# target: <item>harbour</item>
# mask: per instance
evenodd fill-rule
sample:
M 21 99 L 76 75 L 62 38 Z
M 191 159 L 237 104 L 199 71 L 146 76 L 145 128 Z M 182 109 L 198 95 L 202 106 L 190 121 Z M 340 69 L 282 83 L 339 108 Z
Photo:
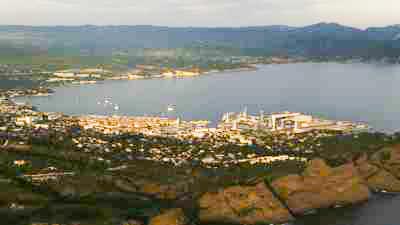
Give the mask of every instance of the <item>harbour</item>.
M 287 111 L 300 112 L 334 120 L 346 120 L 368 124 L 377 131 L 395 132 L 400 126 L 400 120 L 397 116 L 400 110 L 395 100 L 400 93 L 397 87 L 400 83 L 400 66 L 393 65 L 320 63 L 299 63 L 295 64 L 259 66 L 257 71 L 227 72 L 220 73 L 212 76 L 203 76 L 181 79 L 114 81 L 109 81 L 91 85 L 69 86 L 55 88 L 55 93 L 50 96 L 42 98 L 27 97 L 17 98 L 17 101 L 28 102 L 43 111 L 54 112 L 61 112 L 71 115 L 91 115 L 150 116 L 166 116 L 172 118 L 179 117 L 184 120 L 196 120 L 203 119 L 208 120 L 215 126 L 225 112 L 238 112 L 247 107 L 249 113 L 258 114 L 262 109 L 266 112 L 278 112 Z M 96 104 L 107 99 L 114 104 Z M 359 80 L 366 80 L 360 84 Z M 114 105 L 119 106 L 116 111 Z

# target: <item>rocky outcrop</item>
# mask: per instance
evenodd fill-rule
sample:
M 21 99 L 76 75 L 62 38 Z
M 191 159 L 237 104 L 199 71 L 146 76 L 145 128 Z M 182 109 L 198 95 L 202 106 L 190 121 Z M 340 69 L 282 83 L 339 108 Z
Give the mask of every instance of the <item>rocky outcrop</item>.
M 182 209 L 177 208 L 175 209 L 170 209 L 150 219 L 149 224 L 150 225 L 186 225 L 188 222 L 188 220 L 185 215 Z
M 114 176 L 74 176 L 72 177 L 64 177 L 56 181 L 51 181 L 46 183 L 46 186 L 53 191 L 57 193 L 62 197 L 77 198 L 85 197 L 99 193 L 120 192 L 143 195 L 159 199 L 170 200 L 175 200 L 190 192 L 187 185 L 178 183 L 176 184 L 168 184 L 160 183 L 155 181 L 142 179 L 140 180 L 128 179 L 124 177 Z
M 117 188 L 124 192 L 133 193 L 139 193 L 145 195 L 151 196 L 158 199 L 170 200 L 174 200 L 178 199 L 188 193 L 189 189 L 187 185 L 183 184 L 163 184 L 158 182 L 147 180 L 143 180 L 130 181 L 117 178 L 112 182 Z
M 379 191 L 400 192 L 400 180 L 396 178 L 393 174 L 384 168 L 379 167 L 379 163 L 375 164 L 369 162 L 366 155 L 364 155 L 355 162 L 360 175 L 371 189 L 375 191 Z
M 94 194 L 97 192 L 101 191 L 102 187 L 98 183 L 97 179 L 94 177 L 85 177 L 65 177 L 55 181 L 47 182 L 46 184 L 49 189 L 56 193 L 60 196 L 64 198 L 77 198 L 86 197 Z
M 398 179 L 400 179 L 400 145 L 397 145 L 392 147 L 383 149 L 373 155 L 370 160 L 371 162 L 372 163 L 381 167 L 389 172 Z
M 120 224 L 123 225 L 145 225 L 141 222 L 136 220 L 130 220 L 126 221 Z
M 116 188 L 120 189 L 121 191 L 130 193 L 131 192 L 135 193 L 138 192 L 138 188 L 136 186 L 129 182 L 122 179 L 116 178 L 113 181 L 113 178 L 111 177 L 108 179 L 114 184 Z
M 183 196 L 186 192 L 187 194 L 187 189 L 183 188 L 177 184 L 176 185 L 170 184 L 161 184 L 156 182 L 148 181 L 143 181 L 140 185 L 138 189 L 139 192 L 145 194 L 153 196 L 159 199 L 173 200 L 177 199 L 181 196 Z
M 322 159 L 316 159 L 309 162 L 309 163 L 302 175 L 291 175 L 275 180 L 272 184 L 272 186 L 278 194 L 285 202 L 294 214 L 300 215 L 306 213 L 310 210 L 331 207 L 339 205 L 344 205 L 356 203 L 368 200 L 370 196 L 370 192 L 367 186 L 365 185 L 356 168 L 353 164 L 348 164 L 334 168 L 329 167 Z
M 273 193 L 268 189 L 264 183 L 261 183 L 255 186 L 234 186 L 224 189 L 219 190 L 217 193 L 205 193 L 199 200 L 199 221 L 206 223 L 212 222 L 219 223 L 253 224 L 262 223 L 277 223 L 286 222 L 292 219 L 292 216 L 280 201 L 274 197 Z

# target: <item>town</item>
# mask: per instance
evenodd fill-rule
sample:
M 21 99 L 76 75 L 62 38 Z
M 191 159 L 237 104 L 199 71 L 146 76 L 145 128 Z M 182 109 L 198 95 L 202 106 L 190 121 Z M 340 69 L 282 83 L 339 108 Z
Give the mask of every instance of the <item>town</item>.
M 183 121 L 179 118 L 175 119 L 164 117 L 138 117 L 116 116 L 83 116 L 77 117 L 80 126 L 84 129 L 93 129 L 100 133 L 107 134 L 139 133 L 149 136 L 153 136 L 172 137 L 183 140 L 190 138 L 205 138 L 219 135 L 224 136 L 235 137 L 228 140 L 232 142 L 237 139 L 241 140 L 240 144 L 246 143 L 253 144 L 250 140 L 243 141 L 244 136 L 240 136 L 243 132 L 250 131 L 258 131 L 262 132 L 296 134 L 310 132 L 317 130 L 333 131 L 350 132 L 359 129 L 368 129 L 367 124 L 355 123 L 348 121 L 335 121 L 316 118 L 300 113 L 286 112 L 267 114 L 261 112 L 259 116 L 249 115 L 245 111 L 240 113 L 226 113 L 216 128 L 209 127 L 210 121 L 201 120 L 195 121 Z
M 62 151 L 71 151 L 84 155 L 90 160 L 100 163 L 110 169 L 117 168 L 122 168 L 134 159 L 170 164 L 175 166 L 200 164 L 209 168 L 228 167 L 241 164 L 268 164 L 279 161 L 307 161 L 307 154 L 312 154 L 319 146 L 319 138 L 369 129 L 366 124 L 338 121 L 324 120 L 300 113 L 287 112 L 266 114 L 262 112 L 258 115 L 250 115 L 245 111 L 238 113 L 225 113 L 216 127 L 210 127 L 210 121 L 202 120 L 186 121 L 179 118 L 158 117 L 106 116 L 89 115 L 75 116 L 68 116 L 61 113 L 37 112 L 30 105 L 16 103 L 12 100 L 2 97 L 0 101 L 0 111 L 1 115 L 0 126 L 0 150 L 31 151 L 32 146 L 42 143 L 61 147 L 70 146 Z M 27 160 L 16 158 L 14 162 L 15 166 L 19 167 L 32 163 Z M 49 173 L 49 177 L 53 179 L 56 174 L 63 174 L 62 171 Z M 37 177 L 43 180 L 43 176 L 33 176 L 39 174 L 30 174 L 23 177 Z

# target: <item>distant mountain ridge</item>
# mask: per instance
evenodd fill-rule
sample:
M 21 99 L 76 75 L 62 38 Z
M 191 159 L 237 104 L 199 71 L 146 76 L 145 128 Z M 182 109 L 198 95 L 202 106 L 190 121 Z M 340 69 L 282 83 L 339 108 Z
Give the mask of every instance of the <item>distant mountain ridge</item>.
M 100 55 L 109 54 L 115 50 L 119 50 L 139 48 L 180 48 L 207 43 L 208 46 L 226 46 L 239 49 L 246 55 L 288 55 L 322 57 L 369 57 L 373 58 L 388 57 L 400 57 L 400 25 L 395 25 L 384 27 L 373 27 L 365 29 L 360 29 L 333 23 L 319 23 L 303 27 L 293 27 L 281 25 L 245 27 L 222 27 L 218 28 L 196 27 L 171 27 L 144 25 L 129 26 L 125 25 L 117 26 L 96 26 L 92 25 L 72 26 L 0 26 L 0 46 L 9 45 L 8 49 L 32 48 L 28 51 L 48 52 L 52 54 L 62 54 L 70 52 L 74 54 L 85 52 L 85 54 Z

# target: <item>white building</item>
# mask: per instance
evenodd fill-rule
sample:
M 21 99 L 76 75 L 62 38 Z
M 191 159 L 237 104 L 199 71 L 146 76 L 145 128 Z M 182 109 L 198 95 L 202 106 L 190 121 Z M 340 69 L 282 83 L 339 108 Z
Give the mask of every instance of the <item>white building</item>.
M 75 73 L 71 72 L 55 72 L 54 75 L 58 77 L 65 78 L 71 78 L 75 76 Z

